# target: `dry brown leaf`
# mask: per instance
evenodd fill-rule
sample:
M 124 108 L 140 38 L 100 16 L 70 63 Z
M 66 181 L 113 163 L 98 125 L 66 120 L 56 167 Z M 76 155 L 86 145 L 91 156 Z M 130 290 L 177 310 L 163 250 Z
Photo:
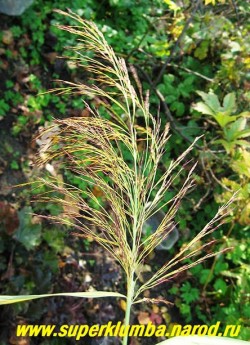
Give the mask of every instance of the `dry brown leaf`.
M 154 304 L 152 306 L 152 311 L 157 314 L 158 312 L 159 314 L 160 309 L 158 305 Z
M 119 304 L 120 308 L 124 311 L 126 311 L 126 308 L 127 304 L 125 300 L 123 299 L 122 298 L 119 302 Z
M 9 344 L 12 345 L 30 345 L 30 338 L 26 336 L 17 337 L 16 334 L 16 326 L 11 333 L 11 335 L 9 339 Z M 23 320 L 21 320 L 17 323 L 20 325 L 26 324 L 27 323 Z
M 50 52 L 45 54 L 44 55 L 45 59 L 51 64 L 55 64 L 54 63 L 56 59 L 58 54 L 55 52 Z
M 141 264 L 137 269 L 136 273 L 137 273 L 139 281 L 142 283 L 146 282 L 145 281 L 145 277 L 144 273 L 147 273 L 152 271 L 152 270 L 150 265 L 145 265 Z
M 79 213 L 80 210 L 78 205 L 75 200 L 68 195 L 66 195 L 64 201 L 65 199 L 65 204 L 63 204 L 63 209 L 66 214 L 70 214 L 74 215 Z
M 90 115 L 90 110 L 88 108 L 84 108 L 86 109 L 82 110 L 81 115 L 83 117 L 89 117 Z
M 148 312 L 140 311 L 137 318 L 138 318 L 138 320 L 139 324 L 146 325 L 150 322 L 151 322 L 149 313 Z
M 95 197 L 100 197 L 104 196 L 104 194 L 102 190 L 100 188 L 96 186 L 95 185 L 92 189 L 92 191 Z
M 19 221 L 17 211 L 11 205 L 4 202 L 0 202 L 0 220 L 4 225 L 6 232 L 8 235 L 12 235 L 17 229 L 19 225 Z
M 2 42 L 6 45 L 10 45 L 12 44 L 14 40 L 12 32 L 9 30 L 5 30 L 3 31 L 2 32 Z

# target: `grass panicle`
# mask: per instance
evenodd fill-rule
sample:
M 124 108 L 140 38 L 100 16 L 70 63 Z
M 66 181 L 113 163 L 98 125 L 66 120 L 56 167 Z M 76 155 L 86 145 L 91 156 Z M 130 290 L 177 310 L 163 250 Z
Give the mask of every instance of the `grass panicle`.
M 159 116 L 153 116 L 149 110 L 149 96 L 143 97 L 141 84 L 134 68 L 130 68 L 138 91 L 138 95 L 130 80 L 129 72 L 123 59 L 116 56 L 113 50 L 106 41 L 102 33 L 94 23 L 84 20 L 76 14 L 56 11 L 75 20 L 76 26 L 59 25 L 59 28 L 77 36 L 77 46 L 69 48 L 75 52 L 76 57 L 71 57 L 78 67 L 83 67 L 92 78 L 86 84 L 81 81 L 64 82 L 65 87 L 53 90 L 59 93 L 75 93 L 87 99 L 95 100 L 96 108 L 85 103 L 90 115 L 86 117 L 70 118 L 54 121 L 52 125 L 40 134 L 41 138 L 46 138 L 40 152 L 39 164 L 43 165 L 57 159 L 68 169 L 89 186 L 85 191 L 65 182 L 60 181 L 55 177 L 49 180 L 41 178 L 40 183 L 46 185 L 49 191 L 41 196 L 42 201 L 54 201 L 62 206 L 63 214 L 48 217 L 54 221 L 75 228 L 75 235 L 96 241 L 106 249 L 120 264 L 126 274 L 127 290 L 125 325 L 129 323 L 132 304 L 146 300 L 143 297 L 143 292 L 171 279 L 181 272 L 190 268 L 206 259 L 216 255 L 216 253 L 202 254 L 202 250 L 208 245 L 203 238 L 212 233 L 226 212 L 228 205 L 221 207 L 213 219 L 177 254 L 160 268 L 144 283 L 140 282 L 137 275 L 138 269 L 149 255 L 174 228 L 176 214 L 183 198 L 193 186 L 192 174 L 196 164 L 191 168 L 185 181 L 174 197 L 169 202 L 164 202 L 164 197 L 175 179 L 182 171 L 188 155 L 199 138 L 175 160 L 173 160 L 159 178 L 160 165 L 169 137 L 169 126 L 162 127 Z M 165 216 L 157 230 L 145 238 L 143 227 L 146 221 L 161 209 L 165 210 Z M 95 187 L 103 197 L 104 207 L 94 192 Z M 142 124 L 137 124 L 138 114 L 142 120 Z M 127 337 L 123 337 L 123 345 L 127 345 Z

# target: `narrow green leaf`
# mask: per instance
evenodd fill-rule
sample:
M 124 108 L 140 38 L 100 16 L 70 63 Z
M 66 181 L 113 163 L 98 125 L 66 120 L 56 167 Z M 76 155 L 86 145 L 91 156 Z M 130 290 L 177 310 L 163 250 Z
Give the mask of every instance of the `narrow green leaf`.
M 250 142 L 249 142 L 245 140 L 238 140 L 236 141 L 237 145 L 239 145 L 244 147 L 248 147 L 249 148 L 250 146 Z
M 241 131 L 237 137 L 238 138 L 245 138 L 250 136 L 250 129 L 246 129 L 246 130 Z
M 250 112 L 246 111 L 247 112 L 243 112 L 238 115 L 238 116 L 243 117 L 250 118 Z
M 0 298 L 0 305 L 10 304 L 15 303 L 32 300 L 34 299 L 50 297 L 63 296 L 77 297 L 88 298 L 92 298 L 113 297 L 119 297 L 126 298 L 124 295 L 116 292 L 98 291 L 97 291 L 89 292 L 82 292 L 62 293 L 47 294 L 35 295 L 25 295 L 15 296 L 1 295 Z

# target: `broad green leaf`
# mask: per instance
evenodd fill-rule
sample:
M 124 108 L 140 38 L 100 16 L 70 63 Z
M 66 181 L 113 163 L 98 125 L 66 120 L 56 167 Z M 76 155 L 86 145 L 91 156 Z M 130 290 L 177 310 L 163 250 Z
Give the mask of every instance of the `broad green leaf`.
M 237 140 L 237 145 L 241 145 L 240 146 L 249 148 L 250 146 L 250 142 L 245 140 Z
M 242 138 L 244 138 L 250 136 L 250 129 L 246 129 L 248 130 L 245 130 L 238 134 L 240 135 L 237 137 Z
M 18 213 L 20 223 L 17 231 L 14 236 L 15 239 L 23 244 L 27 250 L 31 250 L 35 248 L 36 246 L 40 244 L 41 240 L 41 224 L 37 223 L 33 223 L 32 214 L 31 216 L 32 212 L 33 211 L 31 207 L 25 207 L 20 211 Z
M 224 98 L 223 102 L 223 106 L 224 110 L 229 112 L 232 113 L 235 111 L 236 111 L 236 100 L 235 93 L 232 92 L 232 93 L 227 94 Z
M 171 338 L 159 343 L 155 344 L 156 345 L 207 345 L 241 345 L 250 344 L 246 341 L 236 339 L 224 337 L 208 336 L 199 336 L 196 335 L 192 336 L 179 336 Z
M 230 126 L 229 128 L 227 127 L 226 126 L 223 130 L 224 137 L 227 142 L 232 143 L 234 140 L 234 133 L 231 129 Z
M 250 118 L 250 112 L 246 111 L 247 112 L 243 112 L 238 115 L 238 116 L 243 117 Z
M 204 103 L 203 102 L 199 102 L 192 107 L 197 111 L 202 113 L 202 114 L 214 116 L 215 115 L 211 108 Z
M 201 91 L 197 91 L 197 92 L 202 98 L 207 105 L 211 108 L 214 113 L 218 112 L 222 110 L 221 107 L 218 97 L 211 91 L 208 93 L 203 92 Z
M 164 84 L 169 84 L 170 82 L 170 84 L 174 82 L 175 78 L 176 77 L 172 74 L 166 74 L 163 76 Z
M 234 142 L 229 142 L 223 139 L 217 139 L 219 140 L 215 140 L 214 143 L 218 144 L 218 143 L 223 145 L 227 153 L 230 153 L 233 148 L 234 148 L 235 144 Z
M 217 112 L 215 116 L 214 117 L 215 119 L 221 127 L 222 128 L 224 128 L 227 124 L 236 120 L 237 118 L 237 116 L 231 116 L 227 113 L 221 112 Z
M 183 83 L 186 87 L 190 86 L 188 87 L 192 87 L 193 90 L 194 86 L 194 84 L 193 86 L 195 80 L 195 76 L 191 75 L 187 77 L 186 78 L 183 82 Z
M 224 295 L 226 293 L 227 289 L 227 285 L 223 279 L 219 278 L 217 279 L 216 280 L 213 286 L 215 290 Z
M 13 296 L 1 295 L 0 298 L 0 305 L 10 304 L 15 303 L 32 300 L 34 299 L 50 297 L 63 296 L 77 297 L 88 298 L 92 298 L 113 297 L 119 297 L 126 298 L 124 295 L 116 292 L 98 291 L 97 291 L 89 292 L 82 292 L 62 293 L 47 294 L 35 295 L 27 295 Z
M 200 274 L 199 276 L 199 280 L 201 284 L 205 284 L 208 280 L 209 283 L 212 279 L 212 276 L 210 274 L 210 269 L 203 269 Z
M 239 119 L 230 125 L 229 127 L 225 127 L 223 130 L 225 139 L 229 142 L 235 141 L 236 139 L 241 138 L 245 138 L 250 136 L 250 129 L 244 129 L 246 125 L 246 119 L 242 118 L 239 118 Z
M 207 102 L 207 96 L 208 94 L 202 91 L 196 91 L 196 92 L 203 100 L 203 101 Z
M 185 107 L 184 103 L 178 101 L 174 101 L 171 105 L 171 110 L 175 110 L 176 111 L 176 115 L 179 116 L 183 115 L 185 111 Z
M 197 288 L 193 288 L 191 289 L 190 290 L 190 291 L 183 292 L 181 295 L 185 302 L 189 304 L 194 301 L 197 300 L 198 300 L 199 296 L 199 290 Z
M 240 138 L 246 125 L 246 121 L 248 121 L 244 118 L 240 118 L 237 120 L 228 127 L 230 128 L 224 128 L 225 139 L 228 141 L 232 141 L 237 138 Z M 249 133 L 250 135 L 250 130 Z
M 214 270 L 214 271 L 216 275 L 219 274 L 223 271 L 227 270 L 228 268 L 228 263 L 224 261 L 220 260 L 218 260 L 215 265 Z
M 179 96 L 175 95 L 168 94 L 167 98 L 166 96 L 165 99 L 168 104 L 170 104 L 177 100 L 179 98 L 177 97 Z
M 209 41 L 205 40 L 203 41 L 202 41 L 200 45 L 196 48 L 194 52 L 194 56 L 198 58 L 200 60 L 202 60 L 206 58 L 208 53 L 209 45 Z

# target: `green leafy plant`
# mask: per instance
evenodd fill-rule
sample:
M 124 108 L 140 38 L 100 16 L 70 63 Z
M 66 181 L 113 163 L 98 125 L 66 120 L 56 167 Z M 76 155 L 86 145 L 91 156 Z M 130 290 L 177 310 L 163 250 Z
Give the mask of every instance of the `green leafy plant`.
M 199 102 L 193 107 L 198 111 L 207 117 L 208 120 L 212 119 L 211 123 L 217 132 L 217 137 L 214 141 L 213 138 L 208 145 L 209 150 L 215 149 L 216 156 L 212 154 L 210 162 L 207 158 L 206 165 L 220 187 L 214 194 L 215 199 L 218 203 L 222 204 L 229 200 L 236 192 L 233 210 L 230 214 L 231 222 L 230 228 L 221 241 L 221 246 L 228 246 L 230 242 L 234 244 L 234 251 L 224 257 L 215 258 L 211 268 L 207 270 L 207 277 L 203 281 L 203 274 L 205 270 L 200 270 L 199 275 L 203 284 L 203 292 L 208 300 L 211 296 L 224 301 L 222 308 L 215 305 L 211 308 L 217 317 L 219 317 L 229 323 L 232 323 L 238 320 L 243 324 L 247 324 L 246 320 L 246 316 L 248 312 L 246 305 L 247 294 L 245 286 L 249 283 L 248 273 L 249 269 L 247 262 L 249 239 L 246 234 L 249 227 L 250 214 L 249 165 L 250 158 L 248 137 L 250 136 L 249 123 L 249 112 L 238 113 L 235 93 L 226 94 L 221 102 L 216 94 L 210 90 L 209 93 L 197 92 L 202 98 L 203 102 Z M 242 337 L 247 338 L 247 328 L 242 333 Z M 221 169 L 221 165 L 226 167 L 226 175 L 225 169 Z M 209 289 L 209 285 L 213 285 L 213 290 Z M 218 174 L 216 178 L 214 172 Z
M 220 127 L 220 131 L 222 138 L 215 141 L 215 143 L 219 143 L 223 145 L 227 153 L 233 153 L 238 145 L 245 148 L 250 147 L 250 143 L 244 139 L 250 136 L 250 130 L 247 126 L 247 118 L 250 117 L 250 112 L 245 112 L 235 115 L 233 115 L 237 109 L 235 93 L 230 93 L 225 96 L 223 100 L 222 106 L 217 95 L 211 91 L 208 93 L 197 91 L 197 92 L 202 98 L 204 102 L 198 102 L 193 108 L 203 114 L 211 116 L 217 122 Z
M 40 135 L 47 138 L 46 144 L 41 149 L 39 163 L 44 164 L 56 159 L 62 160 L 75 175 L 90 186 L 84 190 L 54 178 L 38 180 L 38 185 L 46 185 L 50 190 L 40 197 L 44 202 L 55 202 L 63 207 L 63 213 L 44 217 L 76 229 L 76 236 L 94 240 L 102 246 L 114 257 L 124 270 L 127 286 L 126 295 L 116 292 L 101 291 L 38 295 L 12 296 L 0 296 L 0 304 L 14 303 L 42 297 L 63 295 L 89 298 L 113 296 L 126 298 L 125 326 L 130 323 L 131 308 L 134 304 L 146 301 L 157 302 L 157 300 L 143 297 L 143 293 L 169 280 L 178 274 L 214 256 L 214 251 L 203 255 L 203 251 L 211 242 L 205 242 L 204 238 L 213 232 L 227 211 L 228 203 L 220 208 L 212 220 L 206 224 L 204 228 L 171 259 L 158 269 L 142 284 L 138 278 L 139 268 L 150 254 L 168 235 L 175 228 L 175 217 L 182 199 L 193 185 L 192 174 L 196 164 L 189 169 L 187 178 L 170 200 L 164 201 L 165 194 L 183 170 L 180 165 L 185 163 L 186 158 L 198 139 L 175 160 L 170 161 L 161 177 L 156 178 L 169 136 L 167 124 L 162 131 L 160 120 L 149 112 L 148 94 L 144 99 L 141 86 L 135 70 L 131 68 L 138 91 L 138 95 L 132 85 L 126 65 L 123 59 L 117 57 L 96 25 L 91 22 L 85 21 L 75 14 L 57 11 L 77 22 L 74 26 L 58 26 L 78 37 L 78 44 L 71 48 L 78 56 L 73 58 L 77 65 L 83 67 L 94 76 L 90 84 L 65 82 L 65 87 L 54 90 L 60 93 L 74 93 L 89 98 L 98 100 L 99 110 L 85 103 L 92 116 L 57 120 Z M 163 208 L 166 210 L 164 218 L 156 231 L 145 236 L 142 229 L 148 219 Z M 91 187 L 97 187 L 103 194 L 105 206 L 101 204 Z M 187 284 L 181 289 L 183 298 L 187 298 L 187 290 L 191 287 Z M 137 115 L 144 120 L 141 125 L 137 125 Z M 126 335 L 123 339 L 123 345 L 127 344 L 128 339 Z M 219 252 L 225 252 L 224 248 Z
M 221 105 L 218 97 L 211 89 L 209 93 L 198 91 L 198 94 L 202 97 L 203 101 L 194 105 L 194 109 L 205 115 L 211 116 L 216 121 L 219 126 L 218 135 L 219 133 L 220 138 L 212 141 L 212 145 L 222 145 L 226 151 L 227 155 L 221 156 L 221 160 L 226 163 L 234 173 L 232 176 L 223 177 L 219 182 L 224 190 L 221 194 L 215 194 L 216 202 L 223 203 L 231 198 L 234 193 L 238 192 L 238 197 L 234 200 L 237 205 L 237 212 L 233 212 L 235 220 L 242 224 L 246 225 L 249 224 L 250 214 L 249 194 L 250 171 L 250 156 L 249 149 L 250 145 L 247 139 L 250 135 L 250 132 L 248 120 L 250 116 L 250 113 L 246 111 L 239 114 L 236 113 L 237 110 L 236 97 L 234 93 L 230 93 L 225 96 Z M 218 160 L 220 157 L 218 154 Z
M 2 117 L 6 115 L 10 109 L 9 105 L 4 101 L 6 100 L 1 99 L 0 102 L 0 116 Z

